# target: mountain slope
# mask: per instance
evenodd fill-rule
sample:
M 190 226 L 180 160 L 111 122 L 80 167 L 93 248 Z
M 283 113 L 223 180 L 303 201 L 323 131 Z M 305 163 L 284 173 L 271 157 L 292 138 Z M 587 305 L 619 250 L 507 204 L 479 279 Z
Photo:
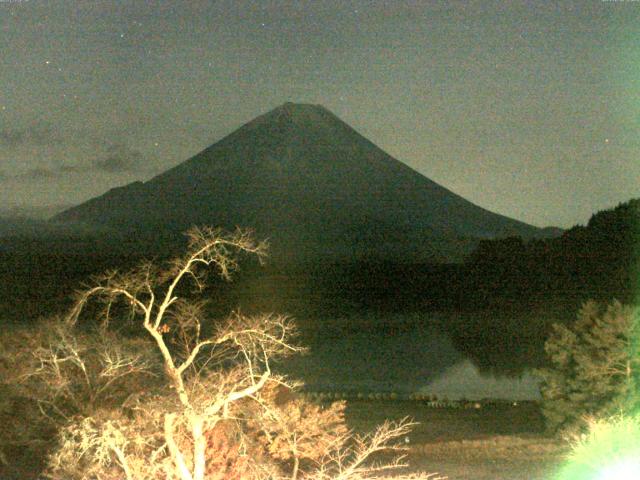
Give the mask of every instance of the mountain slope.
M 273 255 L 301 259 L 323 257 L 337 260 L 367 257 L 381 258 L 446 259 L 456 255 L 465 244 L 460 239 L 472 237 L 483 238 L 518 235 L 528 238 L 545 235 L 541 229 L 482 209 L 425 177 L 388 155 L 323 107 L 312 105 L 287 103 L 255 119 L 188 160 L 144 183 L 138 182 L 116 189 L 57 215 L 55 221 L 72 221 L 109 226 L 120 231 L 133 231 L 140 235 L 181 231 L 193 224 L 212 224 L 229 228 L 237 225 L 254 228 L 258 237 L 270 237 Z

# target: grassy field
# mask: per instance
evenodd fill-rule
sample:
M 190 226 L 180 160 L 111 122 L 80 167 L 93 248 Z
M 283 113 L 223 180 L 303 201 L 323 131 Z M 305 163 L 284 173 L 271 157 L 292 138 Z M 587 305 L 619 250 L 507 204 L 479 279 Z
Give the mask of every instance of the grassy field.
M 567 449 L 566 445 L 544 435 L 542 418 L 537 406 L 532 403 L 514 405 L 487 406 L 477 409 L 440 409 L 428 408 L 419 402 L 379 401 L 350 401 L 347 408 L 347 421 L 354 430 L 364 433 L 371 430 L 386 419 L 398 419 L 409 416 L 419 423 L 408 438 L 408 460 L 411 471 L 436 472 L 450 480 L 549 480 L 561 464 Z

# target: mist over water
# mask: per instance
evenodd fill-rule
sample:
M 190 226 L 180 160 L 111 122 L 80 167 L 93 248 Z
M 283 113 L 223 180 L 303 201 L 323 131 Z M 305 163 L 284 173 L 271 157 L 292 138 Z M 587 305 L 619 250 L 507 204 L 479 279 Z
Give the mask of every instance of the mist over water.
M 514 400 L 540 400 L 539 381 L 531 373 L 527 372 L 518 377 L 496 376 L 482 373 L 469 359 L 464 359 L 447 369 L 436 379 L 420 389 L 421 393 L 436 395 L 440 398 L 478 400 L 486 398 Z

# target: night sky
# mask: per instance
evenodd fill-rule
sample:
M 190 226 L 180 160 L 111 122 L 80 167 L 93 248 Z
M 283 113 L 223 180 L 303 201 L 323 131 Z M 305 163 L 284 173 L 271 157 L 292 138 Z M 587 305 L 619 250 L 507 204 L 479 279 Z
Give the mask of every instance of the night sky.
M 387 152 L 428 177 L 481 206 L 538 226 L 584 224 L 592 213 L 640 195 L 640 1 L 412 1 L 201 1 L 167 2 L 107 0 L 0 0 L 0 208 L 72 205 L 131 181 L 144 180 L 181 162 L 258 115 L 288 101 L 322 104 Z

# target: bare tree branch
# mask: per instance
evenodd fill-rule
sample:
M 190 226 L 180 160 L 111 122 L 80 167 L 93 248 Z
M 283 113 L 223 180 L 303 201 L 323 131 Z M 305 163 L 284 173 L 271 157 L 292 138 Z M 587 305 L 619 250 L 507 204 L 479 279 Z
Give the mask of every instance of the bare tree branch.
M 203 291 L 211 267 L 226 280 L 237 267 L 237 254 L 242 253 L 263 257 L 267 245 L 255 242 L 247 231 L 238 230 L 230 235 L 206 226 L 188 231 L 188 252 L 162 269 L 146 262 L 126 273 L 111 271 L 95 279 L 93 285 L 76 294 L 76 301 L 64 323 L 66 330 L 75 327 L 93 302 L 101 308 L 101 334 L 105 339 L 99 348 L 86 348 L 61 330 L 59 345 L 33 349 L 33 367 L 25 380 L 44 380 L 50 393 L 48 412 L 55 413 L 63 397 L 79 412 L 87 398 L 95 407 L 92 412 L 82 412 L 78 422 L 72 414 L 60 435 L 60 448 L 50 457 L 49 466 L 53 480 L 75 477 L 102 478 L 201 480 L 225 474 L 210 471 L 212 458 L 225 460 L 218 468 L 229 468 L 226 458 L 234 458 L 235 478 L 283 480 L 371 479 L 404 465 L 404 449 L 396 442 L 415 424 L 406 419 L 396 423 L 386 423 L 369 436 L 355 436 L 344 424 L 344 404 L 338 404 L 326 410 L 302 400 L 278 401 L 278 390 L 290 392 L 295 385 L 271 371 L 274 360 L 304 351 L 292 342 L 298 332 L 289 317 L 269 314 L 246 316 L 236 311 L 223 322 L 207 325 L 206 302 L 193 300 L 193 295 Z M 144 355 L 118 349 L 109 329 L 124 312 L 137 323 L 163 368 L 165 382 L 149 393 L 141 389 L 126 391 L 118 407 L 106 411 L 98 410 L 99 403 L 112 398 L 115 386 L 131 377 L 156 374 Z M 391 461 L 372 463 L 372 456 L 393 453 Z M 273 459 L 252 458 L 252 453 L 271 454 Z M 237 434 L 228 435 L 222 430 L 232 424 Z

